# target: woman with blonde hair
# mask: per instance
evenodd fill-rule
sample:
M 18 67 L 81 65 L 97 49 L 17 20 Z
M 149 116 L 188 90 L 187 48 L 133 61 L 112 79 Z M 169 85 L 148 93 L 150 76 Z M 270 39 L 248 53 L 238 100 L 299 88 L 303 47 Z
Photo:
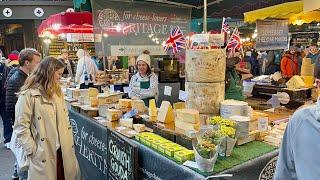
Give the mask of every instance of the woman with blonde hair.
M 14 133 L 16 133 L 16 142 L 20 143 L 29 164 L 28 175 L 28 179 L 65 180 L 73 180 L 80 179 L 80 172 L 75 153 L 73 137 L 67 110 L 59 83 L 65 67 L 64 62 L 52 57 L 47 57 L 42 60 L 38 66 L 27 79 L 20 92 L 18 101 L 15 108 L 16 114 L 14 128 Z

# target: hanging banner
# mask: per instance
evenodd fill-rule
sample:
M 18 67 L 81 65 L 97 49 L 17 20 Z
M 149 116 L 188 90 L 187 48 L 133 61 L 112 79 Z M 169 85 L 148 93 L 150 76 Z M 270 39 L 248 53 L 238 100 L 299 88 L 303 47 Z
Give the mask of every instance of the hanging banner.
M 175 6 L 149 2 L 129 2 L 110 0 L 107 1 L 103 0 L 97 0 L 92 2 L 92 5 L 94 25 L 95 45 L 96 51 L 104 54 L 105 55 L 112 55 L 111 47 L 116 46 L 134 46 L 138 47 L 132 51 L 137 52 L 141 46 L 156 46 L 161 47 L 164 41 L 166 41 L 172 28 L 179 26 L 183 34 L 187 34 L 190 28 L 189 27 L 191 15 L 191 8 L 184 8 Z M 159 51 L 152 55 L 162 55 L 165 53 Z M 122 55 L 130 55 L 127 50 L 127 54 Z M 141 50 L 138 54 L 142 54 Z
M 271 50 L 287 49 L 288 47 L 288 34 L 289 30 L 288 25 L 288 21 L 286 20 L 258 20 L 257 23 L 257 33 L 258 35 L 256 41 L 256 49 L 260 51 Z

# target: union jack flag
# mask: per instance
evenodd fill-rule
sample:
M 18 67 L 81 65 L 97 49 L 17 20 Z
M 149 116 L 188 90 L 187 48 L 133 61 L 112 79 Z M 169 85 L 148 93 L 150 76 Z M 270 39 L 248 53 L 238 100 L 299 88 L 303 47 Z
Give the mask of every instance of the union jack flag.
M 222 26 L 221 32 L 226 32 L 227 33 L 230 29 L 230 27 L 226 20 L 227 19 L 223 17 Z
M 229 50 L 236 51 L 234 50 L 239 50 L 241 48 L 241 44 L 239 32 L 237 28 L 236 27 L 228 43 L 227 44 L 227 49 Z
M 166 52 L 171 48 L 172 48 L 174 54 L 178 52 L 182 49 L 185 49 L 186 45 L 186 40 L 181 31 L 179 27 L 177 27 L 173 29 L 172 30 L 169 37 L 166 41 L 163 47 Z

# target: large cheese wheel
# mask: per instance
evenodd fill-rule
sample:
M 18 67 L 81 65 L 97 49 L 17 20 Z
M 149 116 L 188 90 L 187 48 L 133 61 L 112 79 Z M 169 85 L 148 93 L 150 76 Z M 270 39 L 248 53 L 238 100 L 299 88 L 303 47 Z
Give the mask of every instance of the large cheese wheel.
M 186 53 L 186 81 L 191 82 L 220 82 L 225 80 L 226 58 L 225 51 L 222 49 L 214 49 L 210 50 L 187 50 Z
M 185 87 L 186 91 L 188 94 L 188 98 L 186 102 L 186 107 L 190 109 L 196 109 L 202 114 L 212 114 L 219 113 L 220 102 L 224 100 L 225 94 L 225 84 L 224 82 L 214 83 L 204 83 L 186 82 Z
M 302 62 L 301 71 L 301 76 L 313 76 L 314 74 L 314 64 L 311 64 L 311 59 L 309 58 L 304 58 Z

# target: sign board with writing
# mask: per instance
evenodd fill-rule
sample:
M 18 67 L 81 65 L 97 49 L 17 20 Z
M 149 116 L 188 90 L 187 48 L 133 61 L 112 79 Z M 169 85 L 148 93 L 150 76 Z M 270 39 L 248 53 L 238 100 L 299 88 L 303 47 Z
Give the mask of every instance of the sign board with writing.
M 126 50 L 122 56 L 131 55 L 129 54 L 137 55 L 142 53 L 140 46 L 157 46 L 161 47 L 162 43 L 167 40 L 172 29 L 179 26 L 183 34 L 187 34 L 190 28 L 191 8 L 187 8 L 170 5 L 166 5 L 158 3 L 146 2 L 139 2 L 121 1 L 121 2 L 113 0 L 96 0 L 92 2 L 92 6 L 94 29 L 94 33 L 97 37 L 95 43 L 96 52 L 102 52 L 106 55 L 111 55 L 111 46 L 133 46 L 133 53 Z M 160 51 L 155 51 L 156 54 L 150 54 L 155 55 L 163 55 L 164 50 Z M 119 53 L 113 49 L 113 54 Z
M 188 97 L 188 93 L 185 91 L 179 90 L 179 100 L 183 101 L 187 101 Z
M 148 50 L 149 51 L 151 55 L 166 55 L 166 53 L 164 51 L 162 46 L 160 45 L 152 45 L 148 46 L 142 45 L 113 45 L 109 48 L 111 48 L 111 56 L 126 56 L 128 55 L 133 56 L 137 56 L 141 54 L 144 50 Z
M 191 36 L 191 46 L 194 48 L 198 46 L 202 47 L 203 46 L 207 47 L 208 46 L 216 46 L 218 47 L 223 46 L 224 42 L 224 35 L 222 34 L 195 34 Z
M 268 118 L 259 118 L 258 121 L 258 130 L 259 132 L 263 132 L 268 130 Z
M 169 86 L 165 86 L 164 89 L 164 95 L 169 96 L 171 96 L 172 89 L 173 88 Z
M 318 39 L 319 37 L 319 33 L 317 32 L 311 32 L 309 33 L 296 33 L 292 34 L 292 38 L 295 39 Z
M 288 25 L 288 20 L 258 20 L 257 23 L 257 33 L 258 35 L 256 41 L 256 49 L 260 51 L 269 50 L 287 49 L 288 47 L 288 34 L 289 30 Z
M 119 180 L 133 180 L 138 178 L 138 163 L 137 159 L 138 155 L 138 151 L 137 146 L 128 141 L 126 141 L 124 137 L 115 132 L 111 130 L 108 130 L 108 155 L 107 153 L 108 165 L 109 169 L 108 170 L 109 177 L 110 179 Z
M 67 33 L 66 36 L 67 42 L 94 42 L 94 34 L 92 33 Z

